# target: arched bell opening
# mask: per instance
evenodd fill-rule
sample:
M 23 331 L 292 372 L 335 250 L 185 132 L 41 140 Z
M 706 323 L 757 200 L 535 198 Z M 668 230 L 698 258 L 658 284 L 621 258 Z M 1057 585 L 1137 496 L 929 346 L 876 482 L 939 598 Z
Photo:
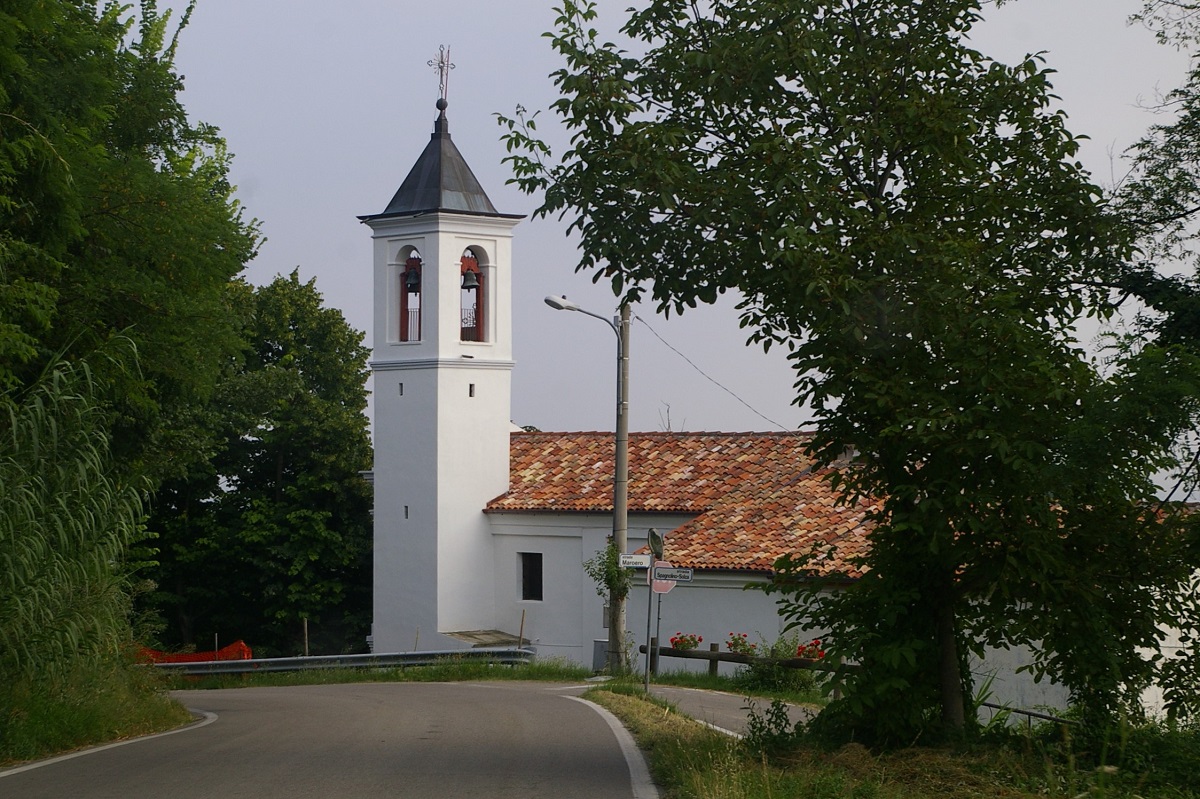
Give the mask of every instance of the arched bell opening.
M 399 341 L 404 342 L 421 341 L 421 317 L 422 259 L 419 252 L 414 249 L 409 252 L 400 275 L 400 314 Z
M 460 340 L 480 342 L 485 340 L 485 306 L 486 292 L 484 272 L 480 267 L 477 255 L 472 250 L 468 249 L 463 252 L 460 261 L 460 288 Z

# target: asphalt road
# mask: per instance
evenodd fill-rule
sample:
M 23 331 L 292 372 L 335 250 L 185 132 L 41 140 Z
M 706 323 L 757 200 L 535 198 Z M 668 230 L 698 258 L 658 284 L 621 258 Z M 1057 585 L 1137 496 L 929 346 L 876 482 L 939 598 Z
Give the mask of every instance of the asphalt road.
M 27 799 L 163 797 L 170 799 L 370 798 L 522 797 L 650 799 L 657 796 L 628 734 L 600 708 L 575 698 L 579 687 L 538 683 L 435 684 L 383 683 L 278 688 L 256 688 L 178 693 L 185 705 L 208 714 L 210 721 L 176 733 L 88 751 L 25 768 L 0 772 L 0 796 Z
M 740 736 L 745 732 L 749 712 L 752 709 L 763 717 L 771 705 L 771 699 L 751 698 L 730 693 L 666 686 L 652 685 L 650 689 L 654 696 L 672 703 L 678 711 L 725 733 Z M 792 725 L 810 720 L 813 712 L 801 706 L 787 705 L 787 711 Z

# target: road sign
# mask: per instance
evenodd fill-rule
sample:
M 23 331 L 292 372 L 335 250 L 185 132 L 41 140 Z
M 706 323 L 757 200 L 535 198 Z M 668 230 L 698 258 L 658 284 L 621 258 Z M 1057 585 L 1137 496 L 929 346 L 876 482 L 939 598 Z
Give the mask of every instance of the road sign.
M 672 569 L 672 564 L 666 561 L 659 560 L 655 562 L 653 569 L 648 570 L 647 575 L 653 593 L 662 594 L 669 592 L 676 585 L 675 581 L 668 579 L 658 579 L 658 572 L 663 569 Z M 653 579 L 650 578 L 653 573 Z
M 661 561 L 654 569 L 654 580 L 659 581 L 684 582 L 691 582 L 693 578 L 693 569 L 689 568 L 676 568 L 668 564 L 663 565 Z
M 651 565 L 652 556 L 648 554 L 619 554 L 619 566 L 622 568 L 636 568 L 649 569 Z

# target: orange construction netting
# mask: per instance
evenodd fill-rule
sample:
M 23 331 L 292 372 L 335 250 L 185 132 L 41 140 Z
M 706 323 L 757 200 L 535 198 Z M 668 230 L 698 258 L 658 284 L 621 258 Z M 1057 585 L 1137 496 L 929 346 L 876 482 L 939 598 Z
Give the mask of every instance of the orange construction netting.
M 168 653 L 143 647 L 139 652 L 140 659 L 153 663 L 172 663 L 205 662 L 224 660 L 245 660 L 252 659 L 253 655 L 251 648 L 241 639 L 227 646 L 215 651 L 210 651 L 178 654 Z

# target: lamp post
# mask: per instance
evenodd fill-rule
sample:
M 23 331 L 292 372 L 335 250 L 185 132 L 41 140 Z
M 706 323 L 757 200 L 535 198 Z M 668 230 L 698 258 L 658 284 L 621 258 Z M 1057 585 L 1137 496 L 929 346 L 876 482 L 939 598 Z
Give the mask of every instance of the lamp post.
M 584 309 L 563 297 L 546 296 L 545 303 L 556 310 L 576 311 L 603 321 L 612 329 L 617 338 L 617 384 L 613 503 L 613 522 L 612 541 L 619 554 L 624 554 L 628 547 L 627 535 L 628 523 L 628 396 L 629 374 L 630 306 L 622 303 L 618 315 L 611 319 Z M 610 586 L 608 625 L 607 665 L 611 674 L 625 671 L 623 655 L 624 631 L 626 626 L 625 597 L 616 595 Z

